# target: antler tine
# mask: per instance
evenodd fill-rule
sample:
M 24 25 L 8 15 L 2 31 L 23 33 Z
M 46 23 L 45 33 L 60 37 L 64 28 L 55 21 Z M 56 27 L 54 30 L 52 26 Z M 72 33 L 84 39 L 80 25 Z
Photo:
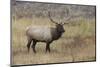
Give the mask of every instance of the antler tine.
M 50 11 L 48 11 L 48 14 L 49 18 L 51 21 L 52 22 L 56 24 L 59 24 L 51 18 Z
M 69 24 L 69 22 L 63 22 L 62 25 L 67 24 Z M 70 17 L 66 19 L 66 21 L 70 20 L 71 16 Z
M 68 9 L 67 7 L 67 11 L 68 19 L 67 17 L 65 21 L 67 21 L 71 19 L 71 17 L 69 13 L 70 13 L 69 7 Z M 65 23 L 66 22 L 63 22 L 63 26 L 65 24 L 69 24 L 69 22 Z

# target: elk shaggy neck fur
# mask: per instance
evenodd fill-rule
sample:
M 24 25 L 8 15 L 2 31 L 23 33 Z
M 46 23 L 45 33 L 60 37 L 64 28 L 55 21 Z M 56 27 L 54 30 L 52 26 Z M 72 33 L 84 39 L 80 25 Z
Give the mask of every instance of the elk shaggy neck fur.
M 60 25 L 56 25 L 56 28 L 51 28 L 51 30 L 52 40 L 56 40 L 60 38 L 61 36 L 65 31 L 62 25 L 58 24 Z

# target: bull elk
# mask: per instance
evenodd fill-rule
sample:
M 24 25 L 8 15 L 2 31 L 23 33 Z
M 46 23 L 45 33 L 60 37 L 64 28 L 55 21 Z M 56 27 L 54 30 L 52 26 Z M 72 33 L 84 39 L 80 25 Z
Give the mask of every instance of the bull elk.
M 54 40 L 58 40 L 65 31 L 63 25 L 68 23 L 61 22 L 59 23 L 53 20 L 51 16 L 50 11 L 48 11 L 48 16 L 51 22 L 53 22 L 55 25 L 55 27 L 40 27 L 42 26 L 38 27 L 33 27 L 35 26 L 31 27 L 28 27 L 27 31 L 26 29 L 26 33 L 28 41 L 27 45 L 28 53 L 30 49 L 30 46 L 33 40 L 32 48 L 34 53 L 36 53 L 35 47 L 37 42 L 45 42 L 46 44 L 46 53 L 47 51 L 50 52 L 50 45 Z M 70 18 L 69 15 L 66 19 L 67 22 Z M 68 14 L 69 9 L 67 12 Z

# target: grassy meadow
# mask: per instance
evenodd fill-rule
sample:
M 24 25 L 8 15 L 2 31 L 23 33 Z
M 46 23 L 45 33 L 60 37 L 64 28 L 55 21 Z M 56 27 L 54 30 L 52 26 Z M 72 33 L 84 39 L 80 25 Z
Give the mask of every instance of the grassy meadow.
M 96 48 L 95 41 L 95 19 L 89 19 L 83 18 L 75 20 L 71 20 L 69 24 L 64 25 L 65 32 L 60 39 L 57 40 L 52 42 L 50 46 L 51 50 L 51 53 L 47 53 L 45 52 L 45 48 L 46 44 L 41 42 L 37 43 L 36 48 L 37 54 L 33 53 L 32 48 L 29 53 L 28 53 L 26 45 L 27 45 L 27 39 L 25 34 L 26 32 L 26 28 L 31 25 L 32 26 L 51 26 L 49 27 L 55 26 L 55 24 L 51 22 L 48 18 L 38 18 L 34 17 L 32 18 L 22 18 L 17 20 L 12 19 L 12 64 L 15 65 L 32 64 L 37 64 L 54 63 L 69 62 L 86 61 L 94 61 L 96 60 L 95 51 L 95 46 Z

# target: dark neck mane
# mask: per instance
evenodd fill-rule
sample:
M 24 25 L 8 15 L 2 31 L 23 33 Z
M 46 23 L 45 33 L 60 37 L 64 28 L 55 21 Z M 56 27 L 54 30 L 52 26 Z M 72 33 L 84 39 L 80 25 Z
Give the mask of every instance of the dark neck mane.
M 59 39 L 63 33 L 64 31 L 63 26 L 61 25 L 56 25 L 56 28 L 52 28 L 51 31 L 52 39 L 55 40 Z

